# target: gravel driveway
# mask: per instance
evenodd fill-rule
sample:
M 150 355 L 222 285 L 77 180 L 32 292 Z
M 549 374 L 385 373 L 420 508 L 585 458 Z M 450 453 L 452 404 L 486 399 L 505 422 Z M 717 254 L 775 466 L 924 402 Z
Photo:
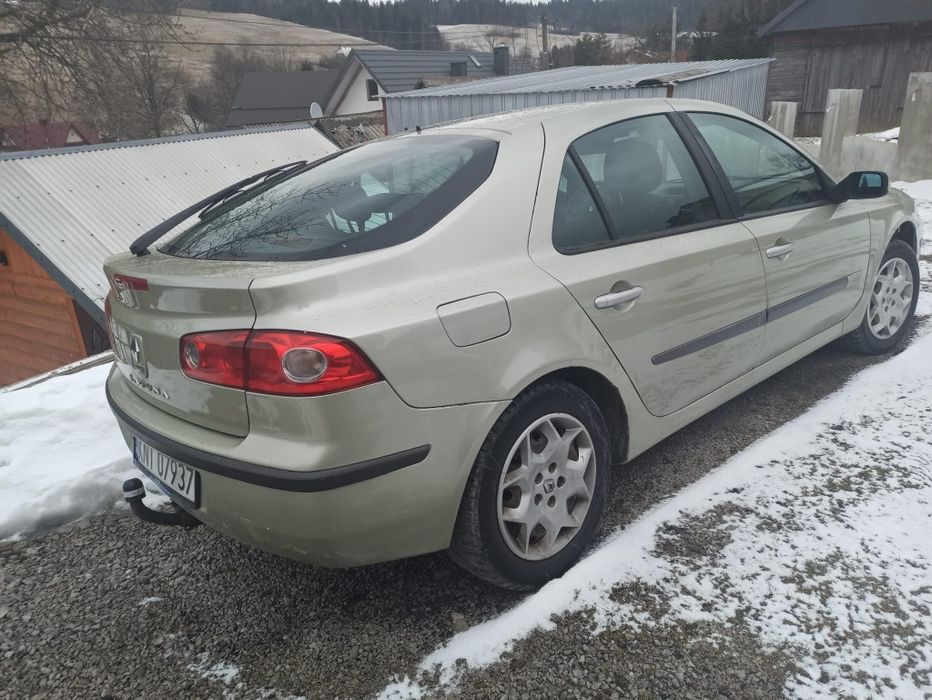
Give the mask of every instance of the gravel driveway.
M 203 528 L 187 533 L 140 523 L 124 510 L 114 510 L 21 542 L 0 545 L 0 697 L 266 697 L 356 698 L 375 695 L 397 675 L 412 674 L 423 657 L 458 631 L 511 608 L 522 597 L 493 588 L 463 574 L 442 554 L 354 570 L 319 570 L 254 551 Z M 614 631 L 591 637 L 586 614 L 563 619 L 555 632 L 531 636 L 508 659 L 483 673 L 467 674 L 457 692 L 467 697 L 690 697 L 775 697 L 795 659 L 761 648 L 755 636 L 739 625 L 681 624 L 660 630 Z M 615 472 L 602 535 L 618 529 L 832 392 L 871 361 L 830 345 L 703 418 Z M 717 530 L 698 528 L 684 556 L 700 556 Z M 617 593 L 650 607 L 655 599 L 635 586 Z

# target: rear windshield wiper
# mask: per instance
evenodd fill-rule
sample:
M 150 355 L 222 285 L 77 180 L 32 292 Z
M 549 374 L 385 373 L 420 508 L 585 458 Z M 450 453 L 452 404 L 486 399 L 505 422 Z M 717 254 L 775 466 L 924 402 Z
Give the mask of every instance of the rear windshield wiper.
M 148 248 L 159 239 L 179 224 L 195 214 L 202 211 L 202 217 L 212 208 L 231 198 L 244 193 L 245 189 L 251 185 L 276 175 L 284 174 L 294 168 L 298 168 L 307 164 L 306 159 L 271 168 L 237 182 L 195 203 L 166 220 L 160 223 L 137 238 L 131 245 L 129 249 L 132 254 L 139 256 L 148 255 Z

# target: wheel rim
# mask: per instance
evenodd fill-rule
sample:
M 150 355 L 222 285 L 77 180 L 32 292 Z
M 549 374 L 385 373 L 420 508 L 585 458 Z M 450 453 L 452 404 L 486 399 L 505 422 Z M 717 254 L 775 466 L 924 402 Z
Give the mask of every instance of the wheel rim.
M 906 261 L 900 258 L 892 258 L 883 264 L 875 280 L 868 310 L 868 325 L 872 334 L 879 339 L 887 339 L 895 335 L 903 326 L 908 317 L 912 301 L 914 283 L 911 270 Z
M 539 560 L 549 558 L 564 548 L 573 538 L 583 523 L 591 505 L 597 467 L 595 453 L 589 432 L 581 422 L 568 414 L 554 413 L 538 419 L 526 429 L 511 448 L 500 478 L 497 505 L 499 526 L 505 541 L 511 551 L 522 559 Z

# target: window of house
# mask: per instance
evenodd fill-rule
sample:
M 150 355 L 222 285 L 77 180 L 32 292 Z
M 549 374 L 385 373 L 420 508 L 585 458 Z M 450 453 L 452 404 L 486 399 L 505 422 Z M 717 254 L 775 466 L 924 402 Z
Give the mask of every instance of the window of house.
M 379 91 L 377 82 L 373 79 L 367 79 L 366 82 L 367 99 L 370 101 L 378 101 L 378 93 Z
M 827 202 L 819 176 L 811 161 L 783 141 L 762 129 L 740 119 L 719 114 L 691 113 L 690 117 L 720 164 L 737 197 L 744 214 L 755 214 L 818 203 Z

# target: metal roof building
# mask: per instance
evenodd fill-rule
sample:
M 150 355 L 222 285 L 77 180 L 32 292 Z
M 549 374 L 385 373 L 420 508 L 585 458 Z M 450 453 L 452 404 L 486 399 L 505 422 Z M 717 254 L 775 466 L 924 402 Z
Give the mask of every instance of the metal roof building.
M 766 87 L 770 59 L 723 60 L 678 63 L 581 66 L 501 77 L 384 95 L 387 126 L 390 133 L 476 116 L 552 104 L 650 97 L 674 97 L 711 100 L 739 108 L 759 118 L 764 116 Z
M 243 178 L 276 165 L 303 159 L 314 160 L 339 149 L 317 130 L 307 125 L 299 127 L 274 127 L 51 150 L 0 154 L 0 228 L 41 266 L 94 320 L 103 321 L 103 302 L 109 286 L 101 268 L 105 257 L 127 250 L 132 241 L 147 230 L 195 202 Z

